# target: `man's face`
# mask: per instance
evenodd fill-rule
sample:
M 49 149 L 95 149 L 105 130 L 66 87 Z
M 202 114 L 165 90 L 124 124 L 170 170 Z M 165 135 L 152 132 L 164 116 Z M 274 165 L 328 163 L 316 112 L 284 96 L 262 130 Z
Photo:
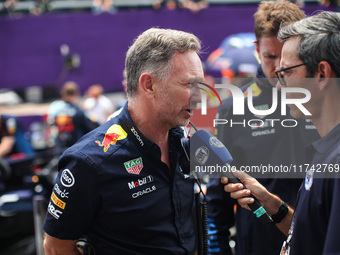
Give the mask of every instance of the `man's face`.
M 288 70 L 281 73 L 284 77 L 286 87 L 290 88 L 294 87 L 307 89 L 311 94 L 311 99 L 307 102 L 303 104 L 306 109 L 313 115 L 311 116 L 305 116 L 295 104 L 289 104 L 290 112 L 291 116 L 295 118 L 313 118 L 317 117 L 320 113 L 320 109 L 319 105 L 321 97 L 317 90 L 317 79 L 310 78 L 306 78 L 307 74 L 307 70 L 305 65 L 301 65 Z M 303 63 L 301 59 L 298 57 L 297 50 L 300 41 L 300 37 L 295 37 L 285 42 L 282 49 L 282 57 L 281 62 L 280 69 L 292 67 Z M 300 93 L 287 93 L 287 98 L 292 99 L 296 98 L 296 99 L 305 97 Z
M 197 87 L 193 91 L 193 84 L 196 82 L 203 81 L 204 75 L 201 60 L 195 51 L 190 51 L 185 53 L 176 53 L 173 58 L 173 68 L 169 80 L 165 83 L 159 83 L 159 89 L 156 96 L 156 104 L 159 121 L 162 121 L 171 128 L 178 126 L 185 126 L 187 125 L 192 114 L 192 110 L 200 99 Z
M 281 56 L 281 52 L 283 43 L 279 42 L 276 36 L 273 36 L 269 37 L 264 37 L 260 38 L 256 47 L 259 58 L 261 62 L 262 69 L 266 77 L 273 86 L 275 86 L 277 81 L 277 79 L 274 71 L 279 67 L 280 60 Z

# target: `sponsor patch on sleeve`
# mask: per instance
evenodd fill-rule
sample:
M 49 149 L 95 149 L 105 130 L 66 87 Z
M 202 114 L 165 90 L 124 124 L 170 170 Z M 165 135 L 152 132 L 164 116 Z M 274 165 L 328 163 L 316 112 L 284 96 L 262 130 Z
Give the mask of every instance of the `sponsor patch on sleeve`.
M 62 209 L 65 209 L 66 203 L 64 202 L 56 196 L 54 192 L 53 192 L 51 196 L 51 199 L 55 205 Z
M 96 140 L 98 141 L 95 141 L 99 146 L 103 147 L 103 151 L 106 152 L 107 152 L 111 145 L 115 145 L 118 140 L 122 140 L 126 138 L 127 137 L 127 133 L 125 131 L 120 125 L 114 124 L 108 129 L 102 141 Z

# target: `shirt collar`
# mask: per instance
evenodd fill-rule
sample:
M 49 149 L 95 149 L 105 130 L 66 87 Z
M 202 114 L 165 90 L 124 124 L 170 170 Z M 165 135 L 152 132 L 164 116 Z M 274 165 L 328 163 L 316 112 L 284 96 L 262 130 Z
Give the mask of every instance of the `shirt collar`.
M 258 84 L 261 89 L 265 89 L 270 91 L 271 92 L 273 87 L 274 87 L 268 80 L 265 75 L 262 69 L 262 68 L 261 64 L 258 68 L 255 80 L 256 84 Z
M 145 137 L 142 133 L 137 127 L 133 121 L 128 110 L 128 101 L 124 106 L 118 118 L 118 122 L 120 122 L 123 128 L 127 133 L 130 138 L 138 148 L 142 151 L 148 154 L 151 150 L 154 152 L 158 150 L 160 154 L 160 150 L 157 144 Z M 183 136 L 183 130 L 180 128 L 174 128 L 169 131 L 169 139 L 173 141 L 179 141 L 179 145 L 180 144 L 180 140 Z M 178 146 L 177 142 L 175 146 Z
M 340 140 L 340 124 L 337 125 L 337 126 L 330 131 L 327 135 L 316 141 L 312 143 L 312 145 L 317 152 L 321 154 L 325 153 L 330 148 L 334 147 Z

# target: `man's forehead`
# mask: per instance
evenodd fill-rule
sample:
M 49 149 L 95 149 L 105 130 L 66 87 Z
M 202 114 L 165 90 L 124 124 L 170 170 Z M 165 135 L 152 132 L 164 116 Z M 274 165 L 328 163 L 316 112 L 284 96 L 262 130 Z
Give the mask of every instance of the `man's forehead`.
M 281 59 L 281 65 L 285 64 L 287 62 L 295 61 L 299 59 L 297 52 L 299 42 L 299 38 L 293 38 L 284 42 L 282 50 Z

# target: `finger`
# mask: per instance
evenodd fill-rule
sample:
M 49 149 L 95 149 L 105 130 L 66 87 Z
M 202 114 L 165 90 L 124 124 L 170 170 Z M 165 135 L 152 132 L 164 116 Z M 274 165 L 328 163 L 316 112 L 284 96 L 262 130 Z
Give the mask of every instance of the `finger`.
M 228 178 L 224 177 L 221 178 L 221 183 L 224 184 L 228 184 L 229 181 Z
M 232 173 L 235 177 L 241 179 L 239 180 L 243 182 L 245 180 L 249 179 L 253 179 L 253 177 L 252 177 L 246 173 L 238 170 L 234 171 L 232 169 Z
M 228 183 L 230 184 L 225 185 L 224 188 L 225 191 L 231 193 L 231 192 L 235 192 L 241 190 L 243 190 L 244 186 L 241 184 L 240 183 L 236 184 Z
M 246 198 L 241 198 L 237 200 L 240 206 L 246 209 L 250 210 L 249 206 L 247 205 L 250 204 L 254 203 L 254 199 L 253 198 L 245 197 Z
M 241 190 L 233 192 L 230 193 L 231 198 L 236 199 L 241 199 L 246 197 L 248 198 L 250 194 L 250 191 L 246 189 L 242 189 L 244 190 Z

